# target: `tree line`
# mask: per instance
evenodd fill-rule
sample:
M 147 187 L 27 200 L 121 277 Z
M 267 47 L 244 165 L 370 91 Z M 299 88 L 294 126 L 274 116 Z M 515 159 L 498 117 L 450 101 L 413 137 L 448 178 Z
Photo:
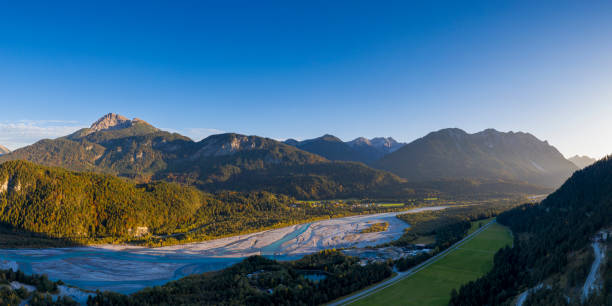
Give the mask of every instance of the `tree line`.
M 495 256 L 493 269 L 482 278 L 462 286 L 460 290 L 452 295 L 451 305 L 485 305 L 502 304 L 524 291 L 537 285 L 555 275 L 565 275 L 571 273 L 570 264 L 575 262 L 575 253 L 590 248 L 590 238 L 602 228 L 608 228 L 612 223 L 612 157 L 607 157 L 591 166 L 576 172 L 565 184 L 539 204 L 527 204 L 503 213 L 497 217 L 498 222 L 509 227 L 514 235 L 514 246 L 501 249 Z M 606 280 L 603 290 L 597 295 L 591 298 L 589 302 L 597 305 L 612 304 L 612 288 L 610 280 Z M 566 299 L 558 300 L 559 289 L 542 290 L 531 299 L 535 301 L 557 301 L 561 304 L 568 304 Z M 572 288 L 585 280 L 578 281 L 569 279 L 569 283 L 557 282 L 560 288 Z M 576 278 L 586 276 L 584 272 L 576 271 Z M 603 275 L 610 275 L 608 265 Z
M 88 300 L 88 305 L 157 305 L 161 304 L 172 305 L 188 304 L 221 305 L 319 305 L 360 289 L 389 277 L 392 272 L 390 266 L 384 263 L 361 266 L 356 258 L 346 256 L 336 250 L 327 250 L 316 254 L 308 255 L 299 260 L 291 262 L 280 262 L 259 256 L 250 257 L 231 267 L 221 271 L 189 276 L 165 285 L 145 289 L 129 296 L 109 292 L 99 293 Z M 326 278 L 316 281 L 304 277 L 304 271 L 325 271 Z

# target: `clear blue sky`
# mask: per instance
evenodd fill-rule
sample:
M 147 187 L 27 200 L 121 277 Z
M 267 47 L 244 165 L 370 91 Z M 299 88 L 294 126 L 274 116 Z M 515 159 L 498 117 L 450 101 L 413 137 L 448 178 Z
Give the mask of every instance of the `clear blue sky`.
M 490 127 L 503 131 L 526 131 L 550 142 L 566 155 L 583 154 L 600 157 L 612 151 L 612 1 L 399 1 L 395 2 L 377 1 L 213 1 L 74 1 L 26 1 L 5 1 L 0 6 L 0 142 L 14 149 L 43 137 L 54 137 L 88 124 L 107 112 L 116 112 L 129 117 L 139 117 L 159 127 L 181 132 L 197 139 L 220 130 L 277 138 L 313 138 L 329 132 L 347 141 L 359 136 L 391 136 L 401 141 L 411 141 L 431 131 L 447 127 L 460 127 L 472 133 Z

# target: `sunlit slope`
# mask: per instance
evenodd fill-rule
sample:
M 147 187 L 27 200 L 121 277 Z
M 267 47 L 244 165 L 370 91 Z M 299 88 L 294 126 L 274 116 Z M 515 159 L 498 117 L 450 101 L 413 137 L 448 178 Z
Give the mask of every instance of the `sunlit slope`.
M 0 164 L 0 222 L 15 228 L 31 232 L 40 233 L 54 237 L 87 238 L 111 236 L 116 237 L 136 235 L 138 231 L 166 232 L 171 231 L 187 222 L 204 203 L 203 194 L 193 188 L 185 187 L 172 183 L 163 182 L 139 185 L 109 175 L 73 172 L 58 168 L 46 167 L 23 161 L 13 161 Z

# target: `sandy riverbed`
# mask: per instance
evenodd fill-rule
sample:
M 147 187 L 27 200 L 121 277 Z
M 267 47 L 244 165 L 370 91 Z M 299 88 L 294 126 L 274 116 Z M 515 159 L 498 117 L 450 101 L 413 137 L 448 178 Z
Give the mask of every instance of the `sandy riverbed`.
M 255 233 L 195 243 L 156 248 L 137 247 L 122 245 L 105 245 L 86 247 L 51 249 L 18 249 L 0 250 L 0 266 L 20 269 L 27 273 L 47 274 L 51 279 L 60 279 L 69 284 L 92 290 L 96 289 L 130 293 L 148 286 L 159 285 L 191 274 L 222 269 L 237 262 L 248 256 L 259 254 L 273 257 L 280 260 L 296 259 L 307 254 L 330 248 L 361 247 L 383 243 L 399 238 L 408 225 L 394 216 L 401 213 L 413 213 L 428 210 L 440 210 L 446 207 L 428 207 L 401 212 L 357 216 L 326 220 Z M 375 233 L 359 233 L 372 223 L 389 222 L 388 231 Z
M 399 238 L 409 225 L 395 217 L 399 214 L 419 212 L 444 209 L 446 206 L 416 208 L 407 211 L 355 216 L 319 221 L 308 224 L 296 225 L 288 227 L 261 232 L 218 239 L 202 242 L 155 248 L 136 247 L 121 245 L 105 245 L 95 246 L 98 248 L 117 251 L 128 251 L 133 253 L 154 255 L 177 254 L 183 254 L 202 255 L 214 257 L 245 257 L 258 254 L 271 255 L 301 255 L 317 252 L 324 249 L 350 247 L 361 247 L 385 243 Z M 372 223 L 389 222 L 388 231 L 369 233 L 359 233 L 364 229 L 368 228 Z

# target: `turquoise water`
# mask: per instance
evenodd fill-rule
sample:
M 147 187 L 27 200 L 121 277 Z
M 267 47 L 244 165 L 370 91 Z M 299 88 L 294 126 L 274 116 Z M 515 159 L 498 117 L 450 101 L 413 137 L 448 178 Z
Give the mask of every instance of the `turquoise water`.
M 57 254 L 46 254 L 42 255 L 36 250 L 0 250 L 0 259 L 17 262 L 20 270 L 28 274 L 41 273 L 47 274 L 51 280 L 62 280 L 67 284 L 90 290 L 113 291 L 127 294 L 137 291 L 145 287 L 165 284 L 170 281 L 178 279 L 191 274 L 219 270 L 241 261 L 244 258 L 217 258 L 193 256 L 144 255 L 121 251 L 112 251 L 97 249 L 59 249 Z M 160 264 L 171 264 L 177 268 L 165 271 L 161 277 L 146 279 L 146 269 L 153 269 Z M 131 274 L 135 272 L 144 277 L 138 279 L 122 279 L 122 276 Z M 32 266 L 47 263 L 53 268 L 36 268 Z M 121 269 L 121 265 L 128 263 L 131 269 Z M 88 273 L 92 274 L 92 277 L 88 277 Z M 69 272 L 70 268 L 76 271 Z M 129 271 L 133 269 L 141 271 Z
M 282 245 L 287 242 L 291 240 L 296 238 L 303 233 L 310 227 L 311 223 L 307 223 L 302 225 L 296 230 L 286 235 L 282 238 L 275 242 L 269 245 L 262 248 L 260 254 L 270 256 L 274 256 L 278 254 Z
M 171 253 L 164 253 L 153 249 L 127 250 L 119 251 L 90 247 L 80 248 L 48 249 L 0 249 L 0 268 L 16 263 L 19 269 L 29 274 L 47 274 L 51 280 L 61 280 L 67 284 L 90 290 L 112 291 L 129 294 L 150 286 L 162 285 L 168 282 L 193 274 L 201 273 L 223 269 L 243 260 L 242 250 L 229 247 L 218 247 L 215 252 L 210 252 L 206 255 L 188 254 L 178 251 Z M 311 228 L 311 223 L 296 226 L 293 230 L 276 241 L 260 249 L 260 254 L 276 260 L 295 260 L 303 256 L 289 256 L 281 253 L 283 249 L 282 245 L 296 238 Z M 390 229 L 387 233 L 390 239 L 395 236 L 399 237 L 407 225 L 403 224 Z M 361 222 L 370 216 L 345 218 L 351 222 Z M 379 214 L 383 217 L 394 218 L 395 213 Z M 413 209 L 413 211 L 439 209 L 438 207 Z M 210 257 L 210 254 L 222 254 L 226 258 Z M 320 280 L 324 276 L 312 275 L 313 280 Z M 309 249 L 304 254 L 316 251 Z
M 234 257 L 224 258 L 194 255 L 190 254 L 139 254 L 128 251 L 118 251 L 85 247 L 81 248 L 45 249 L 0 249 L 0 260 L 12 261 L 18 264 L 19 269 L 28 274 L 47 274 L 51 280 L 61 280 L 67 284 L 90 290 L 112 291 L 127 294 L 132 293 L 147 287 L 159 285 L 193 274 L 208 272 L 222 269 L 241 261 L 246 257 Z M 278 254 L 282 244 L 295 238 L 307 230 L 310 224 L 304 224 L 275 242 L 261 249 L 261 255 L 278 260 L 294 260 L 302 256 L 290 256 Z

